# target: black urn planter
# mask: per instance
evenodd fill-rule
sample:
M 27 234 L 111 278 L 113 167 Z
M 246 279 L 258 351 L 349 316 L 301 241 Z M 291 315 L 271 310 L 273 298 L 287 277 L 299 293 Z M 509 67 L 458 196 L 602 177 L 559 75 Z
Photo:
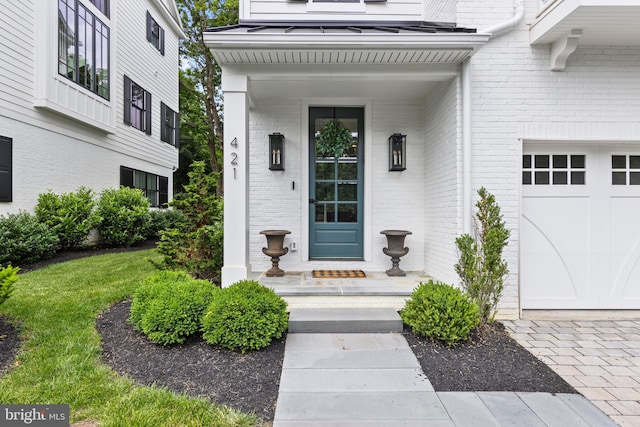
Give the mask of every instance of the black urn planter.
M 267 277 L 282 277 L 285 273 L 279 266 L 280 257 L 288 253 L 289 249 L 284 247 L 284 237 L 291 232 L 287 230 L 264 230 L 259 232 L 267 237 L 267 247 L 262 249 L 263 253 L 271 258 L 272 268 L 265 273 Z
M 379 232 L 387 237 L 387 247 L 383 249 L 383 253 L 391 257 L 392 264 L 392 268 L 386 271 L 387 276 L 398 277 L 406 276 L 405 272 L 399 268 L 400 257 L 404 256 L 409 252 L 409 248 L 404 246 L 405 236 L 412 234 L 412 232 L 405 230 L 384 230 Z

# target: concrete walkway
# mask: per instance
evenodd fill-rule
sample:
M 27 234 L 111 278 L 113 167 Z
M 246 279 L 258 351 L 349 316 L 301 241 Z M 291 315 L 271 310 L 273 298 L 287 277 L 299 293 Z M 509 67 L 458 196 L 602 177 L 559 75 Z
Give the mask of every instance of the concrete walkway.
M 502 322 L 517 341 L 549 366 L 577 390 L 621 426 L 640 426 L 640 320 L 563 321 L 518 320 Z
M 435 392 L 404 338 L 398 334 L 316 334 L 290 333 L 287 338 L 282 375 L 274 422 L 274 427 L 302 426 L 364 426 L 557 426 L 561 427 L 582 426 L 615 426 L 610 419 L 583 397 L 578 395 L 551 395 L 546 393 L 458 392 Z

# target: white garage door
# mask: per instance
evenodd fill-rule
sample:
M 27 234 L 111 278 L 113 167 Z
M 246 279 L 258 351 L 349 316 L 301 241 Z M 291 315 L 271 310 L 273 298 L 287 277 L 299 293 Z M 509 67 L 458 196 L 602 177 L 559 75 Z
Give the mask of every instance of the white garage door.
M 640 308 L 640 146 L 622 146 L 604 145 L 578 146 L 557 143 L 553 145 L 525 145 L 523 158 L 520 276 L 522 309 L 591 309 Z

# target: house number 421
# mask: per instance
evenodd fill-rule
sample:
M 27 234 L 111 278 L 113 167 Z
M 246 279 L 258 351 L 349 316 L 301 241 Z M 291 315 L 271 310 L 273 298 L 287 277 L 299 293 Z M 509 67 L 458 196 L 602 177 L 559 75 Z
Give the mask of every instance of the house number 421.
M 230 162 L 233 167 L 233 171 L 234 179 L 236 179 L 236 167 L 234 167 L 238 165 L 238 154 L 235 151 L 231 152 L 231 162 Z M 238 145 L 238 139 L 234 137 L 230 144 L 234 149 L 237 149 Z

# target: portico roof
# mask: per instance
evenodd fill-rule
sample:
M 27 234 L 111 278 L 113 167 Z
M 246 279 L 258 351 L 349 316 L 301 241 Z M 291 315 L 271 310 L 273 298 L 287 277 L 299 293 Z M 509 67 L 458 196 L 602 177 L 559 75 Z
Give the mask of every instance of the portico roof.
M 464 28 L 448 23 L 410 22 L 364 22 L 284 21 L 280 22 L 244 21 L 236 25 L 209 29 L 204 34 L 205 42 L 220 65 L 231 64 L 434 64 L 460 63 L 488 41 L 489 34 L 477 34 L 475 29 Z

